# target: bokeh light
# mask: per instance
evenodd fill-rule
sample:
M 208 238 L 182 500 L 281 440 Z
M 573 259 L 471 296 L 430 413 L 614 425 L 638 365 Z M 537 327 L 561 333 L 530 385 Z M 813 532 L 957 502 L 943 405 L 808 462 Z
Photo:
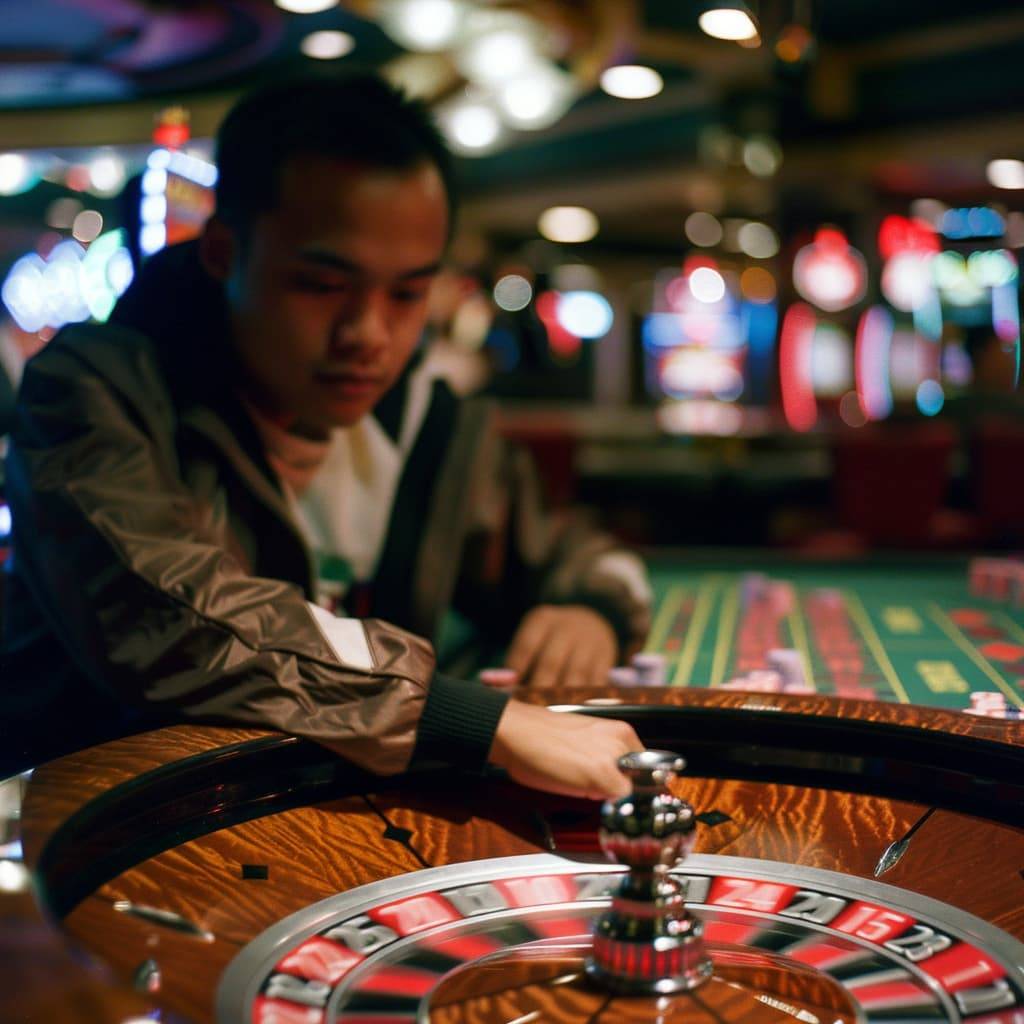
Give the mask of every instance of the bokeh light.
M 82 209 L 82 203 L 77 199 L 70 197 L 63 197 L 54 200 L 47 208 L 45 216 L 46 223 L 51 227 L 61 230 L 67 230 L 71 228 L 75 218 Z
M 867 270 L 863 256 L 849 244 L 842 232 L 834 228 L 823 228 L 818 231 L 812 244 L 805 246 L 798 251 L 794 260 L 793 273 L 794 286 L 801 296 L 827 312 L 837 312 L 852 306 L 865 296 L 867 281 Z
M 608 94 L 617 98 L 630 99 L 643 99 L 653 97 L 663 90 L 663 80 L 660 74 L 652 68 L 639 65 L 617 65 L 605 69 L 600 76 L 600 87 Z
M 753 135 L 743 145 L 743 162 L 748 171 L 755 176 L 765 178 L 773 176 L 777 172 L 782 160 L 782 150 L 778 143 L 769 136 L 759 135 Z
M 486 17 L 479 20 L 484 27 L 465 42 L 455 54 L 456 63 L 460 71 L 473 82 L 494 85 L 524 76 L 538 60 L 539 56 L 534 40 L 534 25 L 529 19 L 503 12 L 486 12 Z
M 450 110 L 446 119 L 446 125 L 450 141 L 457 147 L 470 152 L 486 150 L 499 140 L 501 133 L 501 123 L 495 111 L 489 106 L 482 103 L 469 102 L 456 106 Z
M 602 337 L 611 329 L 614 319 L 612 308 L 607 299 L 599 293 L 590 291 L 573 291 L 560 294 L 556 308 L 558 321 L 565 330 L 581 338 L 594 339 Z
M 330 9 L 338 4 L 340 0 L 274 0 L 276 6 L 290 13 L 303 14 L 309 14 L 318 13 Z
M 851 390 L 845 393 L 840 400 L 838 408 L 840 417 L 844 423 L 851 427 L 856 428 L 866 426 L 867 418 L 862 409 L 856 392 Z
M 22 154 L 16 153 L 2 153 L 0 157 L 0 195 L 14 195 L 27 190 L 34 184 L 35 178 L 30 160 Z
M 460 0 L 388 0 L 380 6 L 379 15 L 383 26 L 390 36 L 407 49 L 428 52 L 445 49 L 455 41 L 466 15 L 465 6 Z
M 695 211 L 688 216 L 684 225 L 686 236 L 692 244 L 702 247 L 715 247 L 721 242 L 723 235 L 722 226 L 718 219 L 708 212 L 700 211 Z
M 114 195 L 123 188 L 126 178 L 126 169 L 124 161 L 119 155 L 112 151 L 104 151 L 97 155 L 89 162 L 88 169 L 91 187 L 94 192 L 104 196 Z
M 493 290 L 493 297 L 495 302 L 501 309 L 511 312 L 519 311 L 527 307 L 532 299 L 533 291 L 531 284 L 526 278 L 518 274 L 506 274 L 495 283 Z
M 509 123 L 518 129 L 537 130 L 548 126 L 558 120 L 567 110 L 575 95 L 575 85 L 572 76 L 547 62 L 538 62 L 523 75 L 501 85 L 497 98 L 502 112 Z
M 718 271 L 710 267 L 702 266 L 695 269 L 687 276 L 689 290 L 695 299 L 706 304 L 714 304 L 724 299 L 726 288 L 724 279 Z
M 1024 161 L 1013 159 L 996 159 L 989 162 L 986 169 L 986 175 L 990 184 L 997 188 L 1009 190 L 1015 190 L 1024 189 Z
M 583 207 L 571 206 L 556 206 L 546 210 L 539 216 L 538 229 L 543 236 L 551 241 L 565 243 L 583 243 L 595 237 L 599 229 L 598 217 L 591 211 Z
M 338 59 L 352 52 L 355 47 L 355 39 L 349 34 L 341 31 L 329 30 L 322 30 L 311 33 L 304 38 L 300 45 L 301 52 L 306 56 L 313 59 L 324 60 Z
M 916 404 L 920 412 L 927 416 L 933 416 L 938 414 L 944 405 L 945 395 L 940 383 L 932 379 L 926 379 L 920 383 L 916 391 Z
M 749 267 L 740 274 L 740 289 L 742 297 L 753 303 L 764 304 L 772 302 L 775 298 L 777 293 L 776 281 L 770 272 L 761 267 Z
M 732 41 L 752 40 L 758 36 L 757 28 L 748 12 L 738 6 L 731 6 L 711 9 L 703 12 L 698 19 L 699 26 L 706 34 L 714 38 Z
M 772 228 L 762 222 L 750 221 L 743 224 L 737 232 L 737 242 L 740 250 L 750 257 L 760 259 L 767 259 L 776 255 L 779 250 L 779 241 L 778 237 Z
M 98 211 L 87 209 L 80 212 L 74 219 L 72 227 L 72 235 L 79 241 L 85 243 L 92 242 L 101 233 L 103 226 L 103 217 Z

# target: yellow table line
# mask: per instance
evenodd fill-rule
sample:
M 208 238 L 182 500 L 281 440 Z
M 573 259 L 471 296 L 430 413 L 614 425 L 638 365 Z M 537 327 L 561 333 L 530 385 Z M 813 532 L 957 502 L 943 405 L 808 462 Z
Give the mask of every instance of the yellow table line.
M 675 686 L 687 686 L 695 662 L 700 644 L 709 619 L 716 592 L 720 584 L 721 576 L 714 575 L 703 578 L 698 588 L 698 595 L 695 603 L 693 615 L 688 626 L 686 639 L 678 663 L 677 668 L 670 685 Z
M 739 604 L 739 583 L 735 582 L 729 589 L 723 603 L 722 610 L 720 614 L 710 682 L 711 687 L 719 686 L 723 680 L 728 662 L 728 652 L 734 633 Z
M 851 591 L 843 591 L 848 612 L 857 624 L 876 661 L 899 700 L 904 703 L 910 703 L 909 695 L 900 680 L 871 621 L 867 611 L 857 594 Z
M 1015 636 L 1020 641 L 1024 642 L 1024 628 L 1021 627 L 1003 612 L 994 612 L 994 616 L 998 617 L 1003 623 L 1005 628 L 1010 634 Z
M 644 650 L 648 652 L 660 652 L 667 638 L 670 627 L 682 603 L 685 592 L 685 588 L 679 585 L 673 585 L 669 589 L 661 606 L 652 624 Z
M 1024 702 L 1006 681 L 974 647 L 953 622 L 935 602 L 929 602 L 929 609 L 933 618 L 939 626 L 962 651 L 996 684 L 999 689 L 1019 707 L 1024 706 Z
M 799 592 L 796 590 L 794 608 L 789 617 L 791 634 L 794 642 L 801 655 L 804 666 L 806 680 L 809 685 L 817 689 L 817 685 L 815 681 L 807 631 L 800 605 Z

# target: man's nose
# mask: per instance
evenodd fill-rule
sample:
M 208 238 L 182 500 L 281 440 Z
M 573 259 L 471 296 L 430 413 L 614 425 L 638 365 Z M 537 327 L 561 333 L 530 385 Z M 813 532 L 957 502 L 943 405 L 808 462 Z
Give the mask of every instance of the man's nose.
M 346 347 L 357 347 L 368 350 L 385 347 L 388 339 L 387 293 L 385 289 L 368 287 L 356 290 L 336 320 L 333 339 L 336 344 Z

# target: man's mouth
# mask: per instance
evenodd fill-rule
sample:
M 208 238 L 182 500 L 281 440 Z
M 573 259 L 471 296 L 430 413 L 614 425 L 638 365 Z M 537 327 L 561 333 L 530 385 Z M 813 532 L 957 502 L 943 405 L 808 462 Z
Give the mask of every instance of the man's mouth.
M 380 377 L 375 376 L 345 373 L 345 374 L 320 373 L 316 375 L 316 380 L 324 387 L 332 392 L 350 395 L 363 395 L 380 389 L 383 383 Z

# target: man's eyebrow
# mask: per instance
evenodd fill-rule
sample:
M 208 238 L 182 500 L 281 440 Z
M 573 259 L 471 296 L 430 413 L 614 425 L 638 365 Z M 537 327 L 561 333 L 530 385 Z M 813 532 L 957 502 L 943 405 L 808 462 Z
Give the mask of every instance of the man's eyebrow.
M 329 250 L 314 248 L 308 248 L 299 251 L 297 255 L 304 262 L 331 269 L 359 274 L 365 272 L 365 268 L 358 263 Z M 430 264 L 420 267 L 412 268 L 397 275 L 398 280 L 409 280 L 422 277 L 432 276 L 440 271 L 442 265 L 438 260 Z

